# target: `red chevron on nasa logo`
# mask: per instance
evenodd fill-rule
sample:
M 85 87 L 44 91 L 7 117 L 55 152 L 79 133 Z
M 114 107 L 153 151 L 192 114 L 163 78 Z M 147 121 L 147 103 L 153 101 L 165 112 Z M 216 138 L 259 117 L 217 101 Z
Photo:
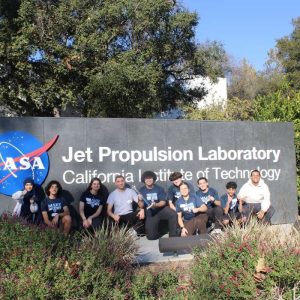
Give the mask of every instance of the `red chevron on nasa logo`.
M 58 135 L 54 136 L 50 141 L 43 145 L 37 138 L 30 134 L 19 131 L 13 131 L 0 135 L 0 193 L 10 196 L 16 191 L 23 188 L 23 182 L 25 178 L 31 177 L 36 184 L 42 184 L 48 175 L 49 167 L 49 159 L 47 151 L 54 145 L 58 138 Z

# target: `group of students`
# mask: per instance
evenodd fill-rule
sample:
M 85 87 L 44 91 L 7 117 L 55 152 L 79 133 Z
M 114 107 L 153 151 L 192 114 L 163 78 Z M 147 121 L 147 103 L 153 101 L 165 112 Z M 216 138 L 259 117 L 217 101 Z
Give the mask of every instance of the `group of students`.
M 213 228 L 212 233 L 221 233 L 222 228 L 233 222 L 245 223 L 252 214 L 265 223 L 270 223 L 271 218 L 275 211 L 270 202 L 270 193 L 268 187 L 261 178 L 259 170 L 252 170 L 248 183 L 245 183 L 237 194 L 237 184 L 231 181 L 226 184 L 227 193 L 220 197 L 215 189 L 209 186 L 207 178 L 202 177 L 197 180 L 198 188 L 196 192 L 191 184 L 183 181 L 181 172 L 175 172 L 170 175 L 169 179 L 172 183 L 167 192 L 160 186 L 156 184 L 157 176 L 153 171 L 146 171 L 141 175 L 141 180 L 144 185 L 138 190 L 134 187 L 129 187 L 122 175 L 115 176 L 115 190 L 109 194 L 107 189 L 98 178 L 93 178 L 88 187 L 81 195 L 79 205 L 79 211 L 82 228 L 94 230 L 102 226 L 114 223 L 120 226 L 125 226 L 137 234 L 145 234 L 149 240 L 157 239 L 163 234 L 162 221 L 166 222 L 168 226 L 169 236 L 186 236 L 205 233 Z M 24 190 L 16 192 L 12 197 L 18 202 L 13 213 L 33 223 L 43 223 L 51 227 L 59 227 L 66 235 L 71 231 L 72 221 L 68 205 L 62 196 L 62 187 L 58 181 L 50 181 L 45 188 L 46 197 L 42 201 L 38 195 L 38 191 L 32 179 L 28 178 L 24 182 Z M 109 222 L 103 222 L 107 216 Z

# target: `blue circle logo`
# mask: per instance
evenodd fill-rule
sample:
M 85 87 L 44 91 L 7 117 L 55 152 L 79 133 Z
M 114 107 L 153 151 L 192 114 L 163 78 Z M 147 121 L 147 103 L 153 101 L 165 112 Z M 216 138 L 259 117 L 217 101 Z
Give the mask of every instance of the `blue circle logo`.
M 24 179 L 29 177 L 33 179 L 36 184 L 42 184 L 48 175 L 49 167 L 49 159 L 47 151 L 51 148 L 59 136 L 55 136 L 54 138 L 44 145 L 35 137 L 27 133 L 19 131 L 13 131 L 0 135 L 0 193 L 10 196 L 15 192 L 24 188 L 23 183 Z

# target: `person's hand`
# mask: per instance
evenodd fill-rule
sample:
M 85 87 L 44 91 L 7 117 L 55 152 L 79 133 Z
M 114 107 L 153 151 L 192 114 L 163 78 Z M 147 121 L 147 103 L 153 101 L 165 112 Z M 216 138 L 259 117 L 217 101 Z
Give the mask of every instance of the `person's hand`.
M 195 206 L 192 210 L 192 212 L 196 214 L 197 212 L 198 214 L 198 208 L 195 208 Z
M 114 213 L 113 218 L 116 223 L 118 223 L 120 219 L 120 216 L 119 215 L 115 215 Z
M 188 232 L 186 228 L 184 226 L 181 230 L 181 236 L 183 237 L 187 236 Z
M 143 197 L 139 192 L 138 197 L 139 202 L 140 201 L 143 201 Z
M 141 219 L 145 219 L 145 214 L 144 209 L 141 209 L 138 213 L 137 215 L 138 219 L 143 220 Z
M 265 214 L 266 213 L 262 210 L 261 210 L 256 214 L 258 218 L 259 219 L 261 219 L 259 220 L 263 219 L 263 218 Z
M 215 199 L 214 197 L 210 195 L 208 198 L 210 199 L 208 200 L 213 202 Z
M 52 223 L 55 227 L 58 223 L 59 219 L 59 214 L 57 213 L 53 219 L 52 222 Z
M 25 189 L 22 191 L 22 195 L 26 195 L 27 194 L 27 190 Z
M 88 229 L 90 225 L 89 224 L 88 219 L 85 219 L 83 222 L 83 227 L 87 229 L 87 227 Z
M 246 198 L 247 197 L 241 197 L 239 198 L 238 199 L 241 204 L 243 204 L 245 202 Z

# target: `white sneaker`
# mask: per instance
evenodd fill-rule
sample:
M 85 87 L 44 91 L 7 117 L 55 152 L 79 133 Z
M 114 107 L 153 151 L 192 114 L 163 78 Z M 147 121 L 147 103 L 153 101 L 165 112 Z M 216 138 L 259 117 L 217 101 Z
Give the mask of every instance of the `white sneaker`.
M 216 229 L 215 229 L 212 231 L 211 232 L 212 235 L 218 234 L 222 234 L 222 230 L 218 228 Z
M 211 224 L 207 229 L 207 233 L 211 233 L 213 231 L 215 227 L 215 223 L 211 223 Z
M 136 238 L 137 236 L 138 238 L 137 232 L 132 228 L 131 227 L 128 231 L 128 232 L 131 236 Z

